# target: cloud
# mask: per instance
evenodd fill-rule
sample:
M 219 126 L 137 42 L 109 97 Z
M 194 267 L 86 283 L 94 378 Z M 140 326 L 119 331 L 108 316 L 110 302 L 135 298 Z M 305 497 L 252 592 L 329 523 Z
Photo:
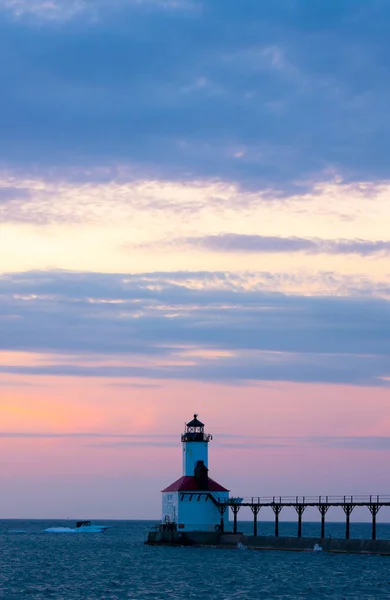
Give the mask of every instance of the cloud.
M 121 388 L 136 389 L 156 389 L 162 387 L 157 384 L 149 383 L 143 383 L 145 384 L 132 382 L 128 381 L 130 382 L 112 382 L 103 384 L 103 387 Z
M 11 186 L 7 187 L 3 186 L 5 187 L 0 187 L 0 206 L 12 202 L 16 200 L 18 201 L 25 202 L 29 200 L 31 196 L 30 190 L 17 188 Z
M 378 254 L 390 254 L 390 241 L 379 240 L 375 241 L 353 239 L 349 240 L 331 240 L 311 238 L 268 236 L 228 233 L 222 234 L 183 238 L 168 243 L 169 245 L 178 246 L 182 244 L 197 247 L 216 252 L 249 253 L 289 253 L 324 254 L 354 254 L 362 256 L 368 256 Z
M 219 446 L 232 448 L 235 449 L 254 450 L 258 448 L 301 448 L 317 446 L 324 447 L 331 449 L 354 451 L 379 451 L 381 452 L 390 450 L 390 437 L 384 436 L 320 436 L 312 437 L 308 436 L 296 437 L 269 437 L 241 436 L 239 441 L 236 443 L 217 442 Z M 225 437 L 219 435 L 218 438 Z
M 137 308 L 136 304 L 140 302 L 159 303 L 164 307 L 168 304 L 197 306 L 198 302 L 215 305 L 233 304 L 253 304 L 264 303 L 265 307 L 271 296 L 275 303 L 286 295 L 292 303 L 300 298 L 302 302 L 319 302 L 321 296 L 330 297 L 335 295 L 334 301 L 341 305 L 344 297 L 364 299 L 368 296 L 379 299 L 390 295 L 390 282 L 372 280 L 366 275 L 344 275 L 329 271 L 306 271 L 302 270 L 298 273 L 261 271 L 239 271 L 235 272 L 223 271 L 165 271 L 138 273 L 105 273 L 46 269 L 48 270 L 28 271 L 0 275 L 0 294 L 3 300 L 2 306 L 7 306 L 7 298 L 24 307 L 28 307 L 27 301 L 42 303 L 54 301 L 54 306 L 59 299 L 69 302 L 71 307 L 81 309 L 85 304 L 89 313 L 94 309 L 108 310 L 121 308 L 119 304 L 128 302 Z
M 14 16 L 18 18 L 28 15 L 50 20 L 54 19 L 57 20 L 67 19 L 86 9 L 87 3 L 83 0 L 69 0 L 65 1 L 61 0 L 0 0 L 0 9 L 7 10 Z
M 241 435 L 225 433 L 217 436 L 215 441 L 216 447 L 240 450 L 253 450 L 265 448 L 277 449 L 282 448 L 301 448 L 317 446 L 339 450 L 360 451 L 385 451 L 390 450 L 390 437 L 386 436 L 266 436 Z M 178 434 L 119 434 L 107 432 L 58 432 L 54 431 L 44 432 L 18 432 L 0 431 L 0 439 L 27 439 L 56 440 L 71 441 L 78 440 L 86 442 L 89 447 L 124 448 L 137 446 L 162 447 L 177 447 L 178 441 Z
M 137 434 L 125 433 L 121 434 L 106 432 L 65 432 L 67 433 L 53 431 L 51 432 L 18 432 L 0 431 L 0 438 L 7 438 L 11 439 L 16 438 L 36 439 L 34 438 L 45 439 L 113 439 L 126 440 L 136 442 L 145 443 L 145 440 L 151 441 L 158 439 L 165 442 L 178 438 L 173 434 Z
M 34 382 L 11 379 L 6 379 L 0 378 L 0 387 L 12 388 L 15 387 L 32 387 L 35 385 Z
M 188 0 L 80 0 L 0 0 L 0 9 L 7 10 L 14 16 L 18 18 L 29 17 L 33 17 L 42 22 L 49 21 L 67 21 L 73 19 L 78 16 L 91 19 L 98 20 L 103 17 L 108 8 L 114 9 L 126 6 L 138 9 L 171 10 L 188 9 L 193 8 L 194 4 Z
M 117 166 L 112 168 L 76 169 L 57 169 L 52 173 L 25 172 L 5 170 L 0 174 L 0 215 L 3 222 L 13 223 L 28 222 L 36 224 L 102 222 L 134 218 L 137 213 L 175 214 L 186 218 L 189 214 L 200 214 L 210 207 L 215 213 L 241 202 L 243 207 L 250 205 L 257 206 L 269 201 L 268 195 L 242 192 L 235 186 L 213 181 L 194 181 L 183 184 L 167 180 L 151 180 L 143 179 L 140 170 Z M 5 203 L 1 207 L 3 197 Z
M 243 186 L 259 189 L 300 190 L 310 188 L 316 182 L 341 174 L 347 181 L 388 179 L 389 85 L 386 75 L 388 62 L 387 39 L 390 14 L 388 6 L 379 0 L 370 2 L 341 0 L 325 4 L 308 0 L 287 4 L 279 0 L 231 0 L 228 11 L 223 0 L 193 1 L 75 1 L 3 0 L 0 11 L 0 52 L 10 58 L 0 66 L 0 78 L 3 92 L 0 100 L 1 154 L 11 166 L 126 164 L 140 165 L 153 177 L 163 176 L 177 180 L 208 178 L 237 182 Z M 37 27 L 36 18 L 47 21 Z
M 346 384 L 373 387 L 389 387 L 390 383 L 387 377 L 390 373 L 389 357 L 378 356 L 370 357 L 355 355 L 337 355 L 319 354 L 315 355 L 300 352 L 295 354 L 283 352 L 278 356 L 272 353 L 261 351 L 254 351 L 247 357 L 243 351 L 237 353 L 234 358 L 209 361 L 203 360 L 194 361 L 190 366 L 185 360 L 180 361 L 171 350 L 170 356 L 171 361 L 176 358 L 176 365 L 166 364 L 167 357 L 155 366 L 148 366 L 136 364 L 124 366 L 120 364 L 87 366 L 80 365 L 81 360 L 79 356 L 64 364 L 59 356 L 57 364 L 53 364 L 53 359 L 42 360 L 40 365 L 28 366 L 15 366 L 8 364 L 0 366 L 0 373 L 16 375 L 107 378 L 141 378 L 162 380 L 175 379 L 231 384 L 237 382 L 273 381 Z
M 117 449 L 124 449 L 134 447 L 143 447 L 166 448 L 173 447 L 177 448 L 178 444 L 177 441 L 173 441 L 169 442 L 165 441 L 138 441 L 111 441 L 103 442 L 87 443 L 88 447 L 110 448 Z
M 351 383 L 358 385 L 388 386 L 390 347 L 390 302 L 364 293 L 341 297 L 303 296 L 275 292 L 273 276 L 264 274 L 256 279 L 254 274 L 192 273 L 162 273 L 131 275 L 111 275 L 49 271 L 7 275 L 0 278 L 0 313 L 1 329 L 0 348 L 4 350 L 52 354 L 52 358 L 24 366 L 12 365 L 12 358 L 0 367 L 3 374 L 50 375 L 116 378 L 179 379 L 196 379 L 206 381 L 297 381 Z
M 390 450 L 390 437 L 384 436 L 344 436 L 339 437 L 325 437 L 311 438 L 307 441 L 311 444 L 312 440 L 315 444 L 331 448 L 347 450 L 368 451 L 383 451 Z

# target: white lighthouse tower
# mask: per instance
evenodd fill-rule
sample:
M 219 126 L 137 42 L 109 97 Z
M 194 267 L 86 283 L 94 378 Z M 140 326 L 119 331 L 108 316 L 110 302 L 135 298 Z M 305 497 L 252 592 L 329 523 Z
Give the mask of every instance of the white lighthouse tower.
M 214 531 L 221 527 L 221 516 L 217 502 L 229 498 L 229 491 L 208 476 L 208 446 L 213 436 L 204 432 L 204 425 L 199 419 L 196 413 L 193 419 L 185 425 L 185 431 L 181 436 L 183 460 L 183 476 L 162 491 L 162 523 L 173 523 L 179 530 L 188 531 Z
M 204 433 L 204 424 L 197 419 L 198 415 L 194 413 L 194 419 L 185 425 L 185 431 L 181 437 L 182 444 L 183 468 L 183 476 L 193 476 L 196 465 L 200 460 L 208 470 L 208 444 L 212 439 L 212 435 Z

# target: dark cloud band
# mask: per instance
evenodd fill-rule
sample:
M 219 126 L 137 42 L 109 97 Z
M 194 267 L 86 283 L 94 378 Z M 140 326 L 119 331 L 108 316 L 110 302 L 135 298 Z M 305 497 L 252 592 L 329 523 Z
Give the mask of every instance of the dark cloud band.
M 350 240 L 343 239 L 337 240 L 312 239 L 308 238 L 268 236 L 228 233 L 224 234 L 187 238 L 183 239 L 182 243 L 216 252 L 257 253 L 295 253 L 318 254 L 352 254 L 363 256 L 382 254 L 386 255 L 390 253 L 390 241 Z
M 272 292 L 274 281 L 270 273 L 256 289 L 247 290 L 248 281 L 244 274 L 235 278 L 227 273 L 159 273 L 133 275 L 112 275 L 48 271 L 9 275 L 0 278 L 0 349 L 7 351 L 43 352 L 56 355 L 56 359 L 31 366 L 3 365 L 0 370 L 2 374 L 102 377 L 106 378 L 187 379 L 236 383 L 261 380 L 348 383 L 359 385 L 387 386 L 390 373 L 390 302 L 373 296 L 373 288 L 351 289 L 349 297 L 310 297 Z M 126 364 L 105 363 L 106 356 L 127 357 Z M 89 364 L 83 364 L 83 357 L 89 357 Z M 133 360 L 142 356 L 142 363 Z

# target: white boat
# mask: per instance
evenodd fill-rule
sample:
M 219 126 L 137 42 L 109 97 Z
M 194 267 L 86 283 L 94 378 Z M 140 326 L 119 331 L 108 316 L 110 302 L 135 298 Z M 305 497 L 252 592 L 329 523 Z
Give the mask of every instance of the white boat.
M 65 527 L 51 527 L 44 530 L 47 533 L 102 533 L 107 530 L 110 526 L 92 524 L 91 521 L 78 521 L 75 528 Z
M 76 522 L 76 527 L 75 532 L 78 533 L 102 533 L 108 529 L 109 527 L 104 525 L 100 525 L 92 524 L 90 520 L 86 521 L 80 521 Z

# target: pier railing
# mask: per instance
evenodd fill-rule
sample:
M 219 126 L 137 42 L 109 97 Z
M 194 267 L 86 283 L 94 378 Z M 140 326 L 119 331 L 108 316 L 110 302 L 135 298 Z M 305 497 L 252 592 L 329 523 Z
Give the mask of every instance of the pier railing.
M 214 493 L 213 495 L 218 504 L 249 506 L 257 505 L 264 506 L 272 506 L 276 504 L 286 506 L 294 506 L 298 505 L 313 506 L 325 505 L 334 506 L 342 506 L 346 504 L 352 504 L 356 506 L 366 506 L 373 504 L 390 505 L 390 495 L 355 495 L 333 496 L 324 495 L 316 496 L 286 496 L 240 497 L 221 498 Z

